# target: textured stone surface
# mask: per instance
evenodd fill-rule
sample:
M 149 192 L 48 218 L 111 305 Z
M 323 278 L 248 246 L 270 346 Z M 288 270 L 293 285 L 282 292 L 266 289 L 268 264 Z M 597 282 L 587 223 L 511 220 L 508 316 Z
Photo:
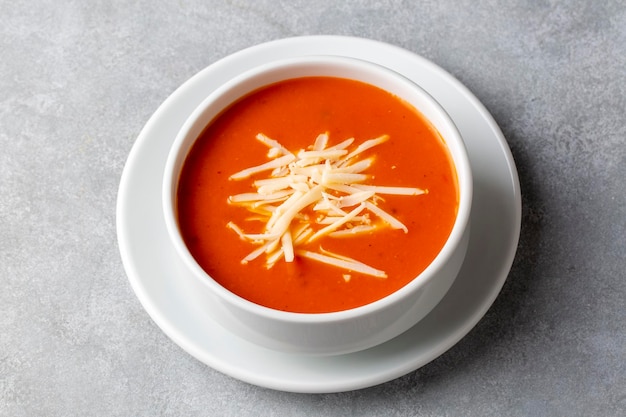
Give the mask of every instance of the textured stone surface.
M 624 416 L 626 408 L 626 8 L 621 0 L 597 2 L 515 1 L 276 1 L 86 1 L 68 0 L 15 1 L 0 3 L 0 315 L 0 416 L 42 415 L 167 416 L 217 415 L 228 416 L 411 416 Z M 451 350 L 421 369 L 383 385 L 359 391 L 325 395 L 288 394 L 255 387 L 216 372 L 186 354 L 157 328 L 136 300 L 121 264 L 116 241 L 115 210 L 118 182 L 129 152 L 142 126 L 161 102 L 190 76 L 227 54 L 268 40 L 308 34 L 337 34 L 367 37 L 399 45 L 434 61 L 464 82 L 490 110 L 506 136 L 518 165 L 523 194 L 523 223 L 518 255 L 503 291 L 490 311 L 474 330 Z

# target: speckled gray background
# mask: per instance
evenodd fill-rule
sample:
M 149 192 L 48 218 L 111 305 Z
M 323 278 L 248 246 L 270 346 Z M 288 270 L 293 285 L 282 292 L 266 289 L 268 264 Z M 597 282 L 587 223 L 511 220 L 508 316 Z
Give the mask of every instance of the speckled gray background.
M 409 1 L 373 0 L 225 1 L 205 0 L 147 1 L 17 0 L 0 2 L 0 413 L 4 416 L 427 416 L 625 416 L 626 408 L 626 4 L 622 1 Z M 129 285 L 119 257 L 115 227 L 115 208 L 119 179 L 132 144 L 149 116 L 170 93 L 202 68 L 237 50 L 277 38 L 311 34 L 340 34 L 367 37 L 398 45 L 432 60 L 466 84 L 494 115 L 509 143 L 518 166 L 523 194 L 523 225 L 518 255 L 501 295 L 481 323 L 455 347 L 425 367 L 387 384 L 353 392 L 323 395 L 288 394 L 255 387 L 216 372 L 189 356 L 158 329 L 142 308 Z

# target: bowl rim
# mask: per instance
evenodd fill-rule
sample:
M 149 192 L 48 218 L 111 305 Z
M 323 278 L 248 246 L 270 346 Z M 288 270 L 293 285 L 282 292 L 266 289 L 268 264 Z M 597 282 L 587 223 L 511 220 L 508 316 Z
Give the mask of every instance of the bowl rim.
M 324 323 L 339 322 L 384 311 L 419 290 L 432 280 L 458 247 L 469 224 L 473 193 L 472 174 L 466 147 L 458 129 L 442 105 L 418 84 L 399 73 L 382 65 L 357 58 L 335 55 L 308 55 L 299 57 L 280 59 L 249 69 L 227 81 L 212 92 L 193 110 L 179 130 L 167 155 L 162 185 L 162 207 L 169 239 L 174 246 L 178 256 L 194 276 L 216 296 L 249 313 L 272 320 L 293 323 Z M 227 101 L 227 105 L 218 107 L 208 122 L 201 122 L 205 113 L 213 110 L 211 106 L 226 97 L 243 84 L 263 77 L 268 73 L 296 68 L 303 66 L 315 67 L 336 66 L 363 71 L 385 77 L 407 87 L 409 91 L 425 100 L 449 128 L 449 135 L 444 138 L 456 172 L 459 191 L 457 214 L 450 234 L 436 256 L 424 270 L 405 285 L 394 292 L 365 305 L 339 311 L 316 313 L 308 313 L 285 311 L 264 306 L 244 298 L 221 285 L 198 264 L 185 243 L 179 231 L 176 213 L 176 195 L 180 166 L 197 137 L 189 139 L 190 133 L 200 125 L 202 130 L 231 105 L 246 95 L 271 83 L 259 84 L 234 98 Z M 274 82 L 300 77 L 289 75 Z M 405 96 L 395 95 L 413 106 Z M 190 144 L 184 154 L 182 148 L 189 140 Z M 381 88 L 374 83 L 357 79 Z M 452 150 L 450 143 L 454 143 Z

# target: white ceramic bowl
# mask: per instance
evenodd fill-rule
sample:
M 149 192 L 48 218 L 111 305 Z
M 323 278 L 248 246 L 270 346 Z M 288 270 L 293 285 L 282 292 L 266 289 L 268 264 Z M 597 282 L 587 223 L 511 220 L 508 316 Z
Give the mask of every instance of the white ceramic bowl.
M 466 253 L 469 234 L 469 221 L 472 196 L 472 175 L 463 140 L 455 126 L 442 107 L 428 94 L 416 84 L 397 73 L 378 65 L 351 58 L 331 56 L 309 56 L 273 62 L 250 70 L 234 78 L 210 94 L 191 115 L 181 129 L 171 149 L 166 165 L 163 187 L 163 205 L 166 224 L 170 238 L 184 266 L 184 274 L 188 274 L 200 290 L 193 292 L 200 298 L 199 303 L 213 319 L 234 333 L 254 343 L 272 349 L 303 354 L 332 355 L 362 350 L 382 343 L 411 328 L 436 306 L 451 286 L 458 273 Z M 287 79 L 305 76 L 329 76 L 353 79 L 375 85 L 401 98 L 415 107 L 436 127 L 448 146 L 457 172 L 459 189 L 459 204 L 457 217 L 450 236 L 439 254 L 423 272 L 403 288 L 384 298 L 364 306 L 339 312 L 316 314 L 292 313 L 267 308 L 246 300 L 227 290 L 211 278 L 198 264 L 188 250 L 179 232 L 175 204 L 179 173 L 187 155 L 195 140 L 209 123 L 223 110 L 246 94 L 266 85 Z

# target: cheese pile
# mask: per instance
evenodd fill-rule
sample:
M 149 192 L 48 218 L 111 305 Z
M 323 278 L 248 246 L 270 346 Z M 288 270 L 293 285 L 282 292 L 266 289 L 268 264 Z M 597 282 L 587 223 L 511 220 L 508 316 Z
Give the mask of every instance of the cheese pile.
M 327 251 L 319 245 L 319 253 L 302 248 L 327 236 L 332 238 L 358 236 L 375 232 L 387 227 L 409 231 L 404 224 L 379 206 L 384 200 L 380 195 L 389 194 L 413 196 L 428 192 L 419 188 L 380 186 L 368 184 L 370 177 L 365 172 L 374 162 L 375 157 L 359 158 L 363 152 L 389 140 L 388 134 L 365 141 L 353 148 L 354 137 L 333 146 L 328 146 L 329 135 L 325 133 L 318 135 L 311 147 L 294 153 L 276 141 L 259 132 L 255 138 L 268 147 L 269 162 L 242 170 L 230 176 L 230 180 L 244 180 L 254 177 L 252 185 L 256 191 L 229 196 L 228 203 L 245 207 L 252 215 L 248 220 L 264 222 L 263 233 L 247 233 L 231 221 L 226 225 L 242 239 L 258 246 L 240 262 L 245 264 L 265 254 L 267 268 L 271 268 L 279 261 L 293 262 L 296 255 L 331 265 L 350 271 L 383 278 L 387 276 L 385 272 L 354 259 Z M 350 274 L 344 274 L 344 279 L 349 280 Z M 258 178 L 264 173 L 267 178 Z

